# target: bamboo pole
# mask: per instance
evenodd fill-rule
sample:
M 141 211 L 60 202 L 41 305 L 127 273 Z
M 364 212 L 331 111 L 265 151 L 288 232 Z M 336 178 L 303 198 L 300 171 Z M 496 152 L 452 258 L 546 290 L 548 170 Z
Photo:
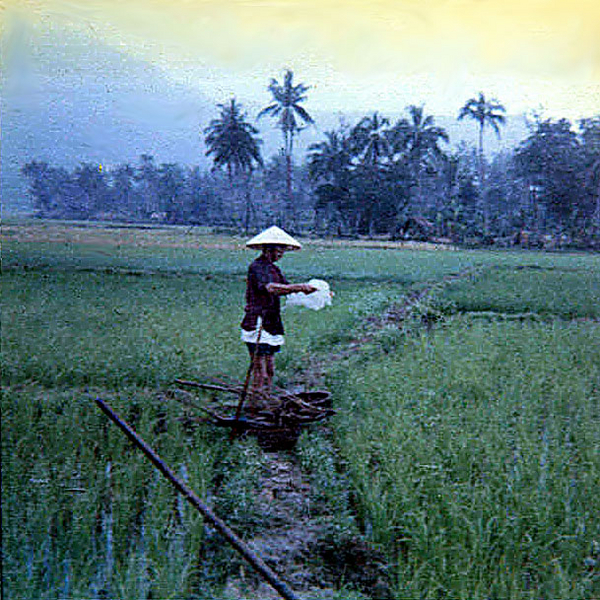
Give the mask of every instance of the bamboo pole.
M 198 388 L 207 390 L 228 392 L 239 396 L 239 390 L 232 386 L 228 387 L 221 385 L 209 384 L 198 382 L 179 379 L 175 379 L 174 383 L 179 386 Z
M 203 503 L 193 490 L 180 480 L 168 466 L 150 446 L 124 421 L 113 410 L 108 404 L 98 397 L 95 402 L 100 408 L 146 456 L 154 465 L 184 497 L 187 501 L 207 519 L 244 558 L 285 600 L 301 600 L 293 592 L 274 572 L 264 561 L 251 550 L 249 546 L 230 529 L 225 522 L 215 515 L 209 507 Z

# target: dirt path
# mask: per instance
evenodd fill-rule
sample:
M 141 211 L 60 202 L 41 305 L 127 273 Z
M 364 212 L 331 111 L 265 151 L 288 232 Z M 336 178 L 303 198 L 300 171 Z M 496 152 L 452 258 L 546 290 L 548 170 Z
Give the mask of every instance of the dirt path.
M 249 540 L 249 545 L 303 598 L 334 598 L 334 589 L 323 570 L 316 567 L 314 557 L 319 535 L 318 526 L 311 518 L 311 493 L 310 484 L 291 454 L 273 452 L 265 455 L 265 470 L 260 485 L 260 490 L 256 503 L 263 517 L 263 526 L 265 533 Z M 278 593 L 249 570 L 243 569 L 239 575 L 230 579 L 226 587 L 226 598 L 263 599 L 280 598 Z
M 263 519 L 263 533 L 247 542 L 290 586 L 304 600 L 313 599 L 341 598 L 336 593 L 343 581 L 361 592 L 353 597 L 360 597 L 378 599 L 390 598 L 390 587 L 382 557 L 362 539 L 351 540 L 346 546 L 332 549 L 323 547 L 322 543 L 325 533 L 321 520 L 315 517 L 313 506 L 314 493 L 308 475 L 302 471 L 295 453 L 274 452 L 265 454 L 265 470 L 260 483 L 260 490 L 256 502 Z M 405 295 L 384 313 L 369 318 L 367 331 L 341 351 L 331 355 L 326 364 L 311 365 L 311 373 L 316 374 L 311 384 L 321 388 L 325 372 L 332 363 L 352 356 L 382 328 L 392 324 L 401 328 L 417 309 L 421 310 L 419 317 L 425 319 L 423 325 L 428 326 L 427 311 L 422 312 L 422 305 L 434 294 L 450 283 L 477 274 L 478 270 L 470 269 L 457 274 L 448 276 L 437 282 L 433 282 Z M 226 584 L 226 598 L 252 600 L 279 598 L 279 594 L 249 570 L 245 569 Z
M 357 600 L 361 598 L 387 599 L 391 597 L 383 557 L 363 540 L 356 538 L 346 540 L 343 546 L 333 546 L 326 539 L 327 531 L 323 520 L 317 517 L 313 508 L 314 498 L 310 481 L 302 471 L 297 459 L 293 454 L 275 452 L 265 454 L 265 468 L 256 502 L 263 519 L 263 533 L 247 541 L 251 548 L 304 600 L 342 599 L 338 592 L 342 585 L 357 591 L 343 597 Z M 249 569 L 242 568 L 239 573 L 229 579 L 226 585 L 224 598 L 234 600 L 259 600 L 280 598 L 278 593 Z

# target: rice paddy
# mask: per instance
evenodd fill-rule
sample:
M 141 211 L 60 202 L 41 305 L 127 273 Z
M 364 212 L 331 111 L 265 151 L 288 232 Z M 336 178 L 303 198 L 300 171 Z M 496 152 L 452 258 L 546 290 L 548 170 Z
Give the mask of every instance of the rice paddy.
M 327 523 L 335 549 L 358 536 L 385 557 L 389 592 L 396 598 L 592 598 L 600 595 L 600 262 L 598 255 L 370 248 L 313 242 L 281 259 L 281 267 L 290 280 L 327 279 L 335 292 L 334 305 L 317 313 L 291 307 L 284 312 L 287 342 L 278 359 L 278 385 L 302 385 L 320 376 L 332 392 L 337 413 L 326 436 L 319 428 L 303 434 L 295 454 L 313 483 L 310 512 Z M 249 359 L 237 333 L 242 314 L 245 270 L 253 254 L 242 249 L 242 239 L 201 232 L 178 230 L 140 232 L 142 243 L 119 243 L 125 234 L 108 228 L 65 240 L 67 227 L 59 225 L 16 223 L 3 241 L 2 308 L 2 477 L 3 597 L 8 598 L 222 598 L 228 577 L 240 570 L 241 559 L 182 501 L 93 405 L 94 397 L 103 397 L 125 416 L 192 488 L 245 537 L 262 530 L 262 518 L 255 502 L 265 455 L 252 440 L 230 442 L 224 433 L 206 426 L 189 427 L 173 397 L 173 379 L 219 377 L 243 380 Z M 383 326 L 376 319 L 411 292 L 433 284 L 432 292 L 410 318 Z M 368 590 L 344 587 L 339 597 L 368 597 Z M 444 284 L 445 276 L 466 274 Z

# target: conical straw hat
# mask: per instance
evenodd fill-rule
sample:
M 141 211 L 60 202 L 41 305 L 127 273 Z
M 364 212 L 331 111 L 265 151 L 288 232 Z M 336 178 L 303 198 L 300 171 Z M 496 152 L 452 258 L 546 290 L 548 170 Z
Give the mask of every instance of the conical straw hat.
M 272 226 L 250 239 L 245 245 L 250 248 L 260 248 L 264 245 L 280 245 L 285 246 L 289 250 L 298 250 L 302 248 L 301 244 L 283 230 L 276 226 Z

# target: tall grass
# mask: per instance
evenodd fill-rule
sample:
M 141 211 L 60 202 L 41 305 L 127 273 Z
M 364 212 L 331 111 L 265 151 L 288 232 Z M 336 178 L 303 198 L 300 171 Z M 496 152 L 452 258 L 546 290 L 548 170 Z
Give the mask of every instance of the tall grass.
M 3 243 L 3 263 L 5 268 L 90 270 L 111 272 L 122 271 L 208 275 L 245 276 L 248 265 L 257 253 L 244 248 L 240 240 L 230 246 L 220 244 L 194 247 L 173 245 L 137 246 L 133 244 L 122 245 L 110 239 L 105 243 L 84 243 L 43 241 L 33 242 L 8 240 Z M 421 250 L 329 247 L 307 244 L 301 252 L 287 253 L 279 265 L 289 277 L 304 279 L 316 277 L 334 281 L 345 280 L 387 281 L 406 284 L 437 279 L 473 266 L 495 264 L 496 260 L 492 254 L 473 251 L 442 252 Z M 511 264 L 522 264 L 524 258 L 517 255 L 502 255 L 500 259 Z M 527 257 L 536 264 L 545 262 L 544 255 Z
M 8 268 L 3 275 L 2 503 L 4 562 L 3 595 L 7 598 L 171 597 L 208 598 L 215 594 L 240 561 L 194 513 L 180 502 L 168 486 L 93 405 L 94 395 L 108 399 L 215 510 L 246 536 L 263 525 L 254 502 L 261 455 L 250 443 L 229 444 L 224 433 L 204 427 L 187 430 L 179 420 L 182 408 L 167 397 L 174 377 L 198 379 L 224 375 L 241 381 L 248 363 L 247 351 L 239 340 L 244 288 L 244 275 L 125 272 L 71 269 L 64 264 L 60 267 Z M 372 284 L 335 283 L 336 305 L 318 314 L 291 308 L 284 314 L 289 343 L 278 358 L 278 384 L 301 376 L 312 351 L 327 353 L 337 344 L 344 344 L 358 319 L 397 295 L 397 285 L 383 284 L 374 296 Z M 148 250 L 147 263 L 152 263 L 155 254 Z M 219 258 L 226 265 L 228 256 Z
M 344 409 L 336 424 L 343 453 L 349 464 L 364 526 L 374 542 L 382 545 L 395 567 L 397 597 L 502 598 L 594 597 L 600 594 L 600 573 L 589 565 L 597 564 L 600 533 L 600 335 L 597 325 L 490 323 L 459 318 L 431 334 L 405 340 L 397 351 L 372 363 L 339 371 L 335 380 L 336 396 Z
M 66 384 L 75 385 L 93 384 L 114 387 L 126 385 L 165 385 L 178 376 L 189 377 L 203 373 L 236 375 L 243 356 L 241 345 L 237 342 L 243 292 L 243 281 L 208 280 L 200 277 L 161 277 L 51 271 L 47 272 L 10 272 L 4 275 L 3 309 L 4 381 L 14 382 L 32 380 L 48 385 Z
M 28 222 L 16 225 L 3 240 L 3 267 L 97 270 L 132 270 L 146 272 L 237 275 L 244 276 L 248 264 L 256 254 L 244 248 L 245 239 L 238 237 L 218 237 L 201 234 L 184 227 L 156 231 L 106 228 L 85 228 L 75 234 L 54 222 L 45 222 L 42 227 L 37 221 L 32 224 Z M 437 280 L 446 275 L 459 272 L 470 267 L 497 265 L 507 267 L 522 265 L 597 271 L 600 263 L 600 257 L 587 254 L 549 254 L 540 252 L 463 250 L 452 251 L 345 247 L 335 247 L 307 241 L 302 251 L 287 254 L 281 262 L 284 272 L 299 279 L 317 277 L 335 280 L 354 279 L 372 281 L 390 281 L 407 284 L 423 281 Z
M 115 427 L 100 414 L 89 396 L 77 389 L 44 391 L 26 386 L 4 390 L 2 416 L 3 512 L 3 594 L 9 598 L 143 597 L 141 588 L 151 588 L 165 597 L 177 590 L 182 596 L 191 582 L 191 568 L 198 568 L 195 559 L 207 535 L 197 515 L 186 507 L 179 507 L 175 494 Z M 112 405 L 132 422 L 140 434 L 152 442 L 164 459 L 184 474 L 190 485 L 203 495 L 210 486 L 216 465 L 213 461 L 215 442 L 201 430 L 185 432 L 174 418 L 172 409 L 155 396 L 137 390 L 110 395 Z M 123 586 L 133 561 L 137 563 L 135 584 Z M 172 587 L 173 577 L 179 578 L 177 585 Z
M 243 315 L 244 280 L 240 278 L 116 274 L 64 271 L 32 272 L 10 271 L 4 274 L 2 303 L 3 325 L 3 382 L 11 384 L 34 381 L 46 386 L 65 385 L 95 385 L 115 389 L 125 386 L 166 386 L 178 377 L 197 379 L 220 375 L 242 380 L 248 363 L 247 351 L 239 339 L 239 324 Z M 318 313 L 293 307 L 283 312 L 288 334 L 285 347 L 277 360 L 282 379 L 302 370 L 307 354 L 317 351 L 328 352 L 336 345 L 348 340 L 356 323 L 367 314 L 399 297 L 400 291 L 398 285 L 343 282 L 334 286 L 336 297 L 334 306 Z

